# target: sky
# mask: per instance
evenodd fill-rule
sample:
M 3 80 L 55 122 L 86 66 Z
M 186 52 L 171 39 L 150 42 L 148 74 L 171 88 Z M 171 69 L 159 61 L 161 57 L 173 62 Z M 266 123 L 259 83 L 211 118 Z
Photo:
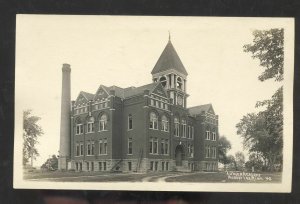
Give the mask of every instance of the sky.
M 236 133 L 236 125 L 242 117 L 248 113 L 256 112 L 255 105 L 257 101 L 269 99 L 281 84 L 272 80 L 261 82 L 257 79 L 264 68 L 259 66 L 259 61 L 251 58 L 251 54 L 243 52 L 243 45 L 251 43 L 253 39 L 252 32 L 256 29 L 266 29 L 282 27 L 287 22 L 283 19 L 271 21 L 267 18 L 170 17 L 96 16 L 17 15 L 16 44 L 16 104 L 19 110 L 32 109 L 33 114 L 41 117 L 39 123 L 45 133 L 39 139 L 38 150 L 40 155 L 33 165 L 41 166 L 51 154 L 58 154 L 60 125 L 60 112 L 62 64 L 67 63 L 71 65 L 71 99 L 75 100 L 80 91 L 95 93 L 100 84 L 108 86 L 114 85 L 122 87 L 139 86 L 150 83 L 152 78 L 150 73 L 168 41 L 168 32 L 171 32 L 171 40 L 188 73 L 187 82 L 187 93 L 190 95 L 187 102 L 188 107 L 204 104 L 211 103 L 215 111 L 219 116 L 219 135 L 225 135 L 232 144 L 232 148 L 229 153 L 233 154 L 238 151 L 244 151 L 241 138 Z M 18 139 L 22 136 L 14 136 Z

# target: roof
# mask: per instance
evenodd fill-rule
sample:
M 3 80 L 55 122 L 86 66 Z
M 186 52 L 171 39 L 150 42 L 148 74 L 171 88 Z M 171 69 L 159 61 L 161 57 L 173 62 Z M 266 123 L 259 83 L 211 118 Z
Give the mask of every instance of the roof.
M 157 81 L 156 83 L 152 83 L 138 87 L 136 87 L 130 86 L 132 87 L 123 88 L 116 86 L 112 86 L 108 87 L 101 85 L 109 92 L 110 90 L 114 90 L 115 91 L 115 95 L 121 98 L 127 98 L 135 95 L 142 94 L 145 90 L 149 90 L 151 91 L 158 83 Z
M 86 99 L 87 98 L 89 100 L 93 100 L 94 96 L 95 95 L 87 92 L 81 91 L 81 95 L 82 93 Z
M 204 112 L 208 112 L 212 107 L 212 104 L 203 104 L 205 105 L 201 105 L 193 107 L 188 108 L 188 113 L 189 111 L 190 115 L 196 115 L 200 114 Z
M 177 71 L 186 75 L 188 75 L 188 74 L 176 51 L 172 44 L 170 40 L 169 41 L 159 58 L 151 73 L 152 74 L 161 73 L 159 72 L 165 71 L 170 69 L 174 69 Z

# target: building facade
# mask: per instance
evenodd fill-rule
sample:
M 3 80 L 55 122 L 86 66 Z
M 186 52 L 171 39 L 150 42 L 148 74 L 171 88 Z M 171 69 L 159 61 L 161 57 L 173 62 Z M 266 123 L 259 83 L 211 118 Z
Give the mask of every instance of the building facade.
M 64 64 L 63 71 L 62 108 L 61 124 L 59 170 L 72 169 L 78 171 L 120 171 L 124 172 L 173 171 L 182 171 L 186 172 L 197 171 L 217 171 L 218 159 L 217 142 L 219 137 L 218 130 L 218 117 L 215 113 L 211 104 L 200 105 L 195 107 L 187 107 L 187 78 L 188 74 L 169 38 L 167 44 L 152 71 L 152 83 L 138 87 L 121 88 L 116 86 L 109 86 L 100 85 L 96 93 L 80 92 L 76 100 L 71 102 L 69 98 L 70 94 L 70 74 L 71 70 L 69 64 Z M 71 105 L 67 108 L 68 100 Z

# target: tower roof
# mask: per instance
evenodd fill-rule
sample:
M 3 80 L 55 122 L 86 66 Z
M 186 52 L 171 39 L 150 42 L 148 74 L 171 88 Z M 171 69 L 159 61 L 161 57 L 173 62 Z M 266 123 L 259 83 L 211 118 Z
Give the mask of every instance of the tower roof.
M 174 47 L 171 42 L 170 37 L 169 40 L 165 48 L 159 58 L 151 73 L 152 74 L 154 74 L 162 72 L 170 69 L 174 69 L 179 72 L 185 75 L 189 75 L 188 74 L 177 53 Z

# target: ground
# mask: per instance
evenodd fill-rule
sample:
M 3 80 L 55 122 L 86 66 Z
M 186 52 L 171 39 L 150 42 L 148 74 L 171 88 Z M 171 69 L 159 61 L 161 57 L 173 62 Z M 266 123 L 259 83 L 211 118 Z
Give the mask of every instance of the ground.
M 24 172 L 24 179 L 34 181 L 53 181 L 76 182 L 204 182 L 213 183 L 217 182 L 226 183 L 230 182 L 247 183 L 276 183 L 281 182 L 281 173 L 260 173 L 226 172 L 195 172 L 191 173 L 175 172 L 160 172 L 138 173 L 122 173 L 100 172 L 69 172 L 53 171 L 51 172 L 34 170 L 36 171 L 28 172 L 29 171 Z

